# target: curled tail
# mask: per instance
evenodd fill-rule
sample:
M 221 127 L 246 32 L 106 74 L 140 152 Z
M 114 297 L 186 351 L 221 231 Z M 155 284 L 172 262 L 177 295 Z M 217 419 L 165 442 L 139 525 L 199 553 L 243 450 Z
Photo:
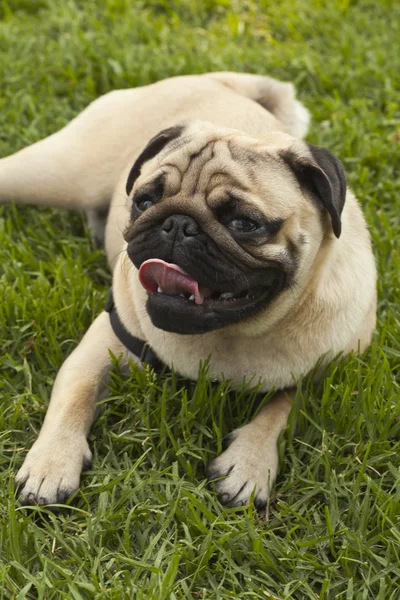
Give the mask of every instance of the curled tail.
M 239 93 L 257 102 L 276 117 L 280 122 L 284 124 L 288 133 L 293 136 L 302 139 L 307 135 L 310 121 L 310 114 L 303 104 L 296 99 L 296 93 L 294 85 L 290 83 L 277 80 L 267 76 L 228 72 L 216 72 L 208 75 Z

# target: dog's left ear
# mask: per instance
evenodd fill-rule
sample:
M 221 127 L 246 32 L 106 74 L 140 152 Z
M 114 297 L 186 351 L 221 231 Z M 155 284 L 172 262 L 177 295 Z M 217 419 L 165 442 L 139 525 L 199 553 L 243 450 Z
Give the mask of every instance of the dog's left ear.
M 297 154 L 290 150 L 281 152 L 280 156 L 294 172 L 301 186 L 307 188 L 322 204 L 329 214 L 331 218 L 333 232 L 338 239 L 341 233 L 341 214 L 344 206 L 346 194 L 346 180 L 344 170 L 341 163 L 329 150 L 306 143 L 311 154 L 311 158 L 306 156 Z
M 170 142 L 180 136 L 184 128 L 183 126 L 174 126 L 161 131 L 150 140 L 135 162 L 128 176 L 126 186 L 126 190 L 128 197 L 132 190 L 134 183 L 139 176 L 144 163 L 154 157 Z

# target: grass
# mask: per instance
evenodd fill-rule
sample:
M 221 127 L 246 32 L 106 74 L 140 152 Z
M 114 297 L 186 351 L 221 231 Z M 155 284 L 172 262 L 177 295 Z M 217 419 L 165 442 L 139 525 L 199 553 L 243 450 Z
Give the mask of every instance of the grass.
M 344 161 L 349 183 L 362 203 L 372 234 L 379 273 L 379 320 L 374 343 L 362 357 L 351 356 L 338 366 L 331 366 L 320 391 L 306 387 L 296 405 L 297 429 L 291 424 L 281 442 L 281 472 L 266 515 L 257 514 L 251 507 L 223 510 L 205 480 L 204 467 L 220 448 L 224 434 L 250 417 L 254 390 L 232 393 L 227 382 L 211 385 L 202 367 L 198 384 L 187 384 L 170 375 L 160 376 L 133 368 L 128 381 L 120 376 L 116 364 L 104 412 L 89 437 L 95 454 L 94 468 L 85 475 L 72 507 L 56 515 L 43 508 L 20 509 L 14 498 L 12 478 L 41 426 L 57 369 L 103 305 L 110 280 L 102 253 L 91 248 L 82 215 L 58 211 L 8 206 L 0 209 L 0 334 L 1 338 L 0 485 L 0 598 L 29 599 L 217 599 L 240 598 L 394 600 L 400 597 L 400 440 L 399 347 L 400 123 L 400 8 L 396 0 L 284 0 L 280 2 L 225 0 L 88 0 L 84 2 L 45 0 L 3 0 L 0 4 L 0 155 L 7 155 L 63 126 L 95 97 L 114 88 L 131 87 L 176 74 L 226 69 L 266 73 L 295 82 L 314 119 L 308 140 L 330 148 Z

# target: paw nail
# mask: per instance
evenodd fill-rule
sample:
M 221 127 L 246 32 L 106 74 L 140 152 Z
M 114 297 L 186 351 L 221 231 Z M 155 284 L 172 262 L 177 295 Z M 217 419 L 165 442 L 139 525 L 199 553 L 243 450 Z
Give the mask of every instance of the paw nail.
M 227 436 L 224 439 L 222 443 L 223 449 L 226 450 L 232 443 L 235 439 L 236 438 L 236 434 L 232 432 Z
M 221 503 L 224 504 L 228 503 L 230 498 L 230 495 L 228 493 L 224 493 L 219 496 L 219 498 Z
M 91 469 L 92 465 L 92 460 L 88 458 L 85 457 L 83 460 L 83 462 L 82 467 L 83 471 L 87 471 L 87 470 Z
M 254 501 L 254 505 L 257 510 L 261 510 L 265 508 L 266 506 L 266 500 L 259 499 L 255 499 Z

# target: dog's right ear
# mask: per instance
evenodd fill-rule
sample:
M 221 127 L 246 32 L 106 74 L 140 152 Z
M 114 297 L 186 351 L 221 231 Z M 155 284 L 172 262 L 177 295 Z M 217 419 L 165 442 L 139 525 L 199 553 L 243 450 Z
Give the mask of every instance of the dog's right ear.
M 180 126 L 174 126 L 161 131 L 157 135 L 152 138 L 139 156 L 135 162 L 129 174 L 126 185 L 126 190 L 128 197 L 131 192 L 134 184 L 140 174 L 142 165 L 155 156 L 170 142 L 180 136 L 184 128 L 181 124 Z

